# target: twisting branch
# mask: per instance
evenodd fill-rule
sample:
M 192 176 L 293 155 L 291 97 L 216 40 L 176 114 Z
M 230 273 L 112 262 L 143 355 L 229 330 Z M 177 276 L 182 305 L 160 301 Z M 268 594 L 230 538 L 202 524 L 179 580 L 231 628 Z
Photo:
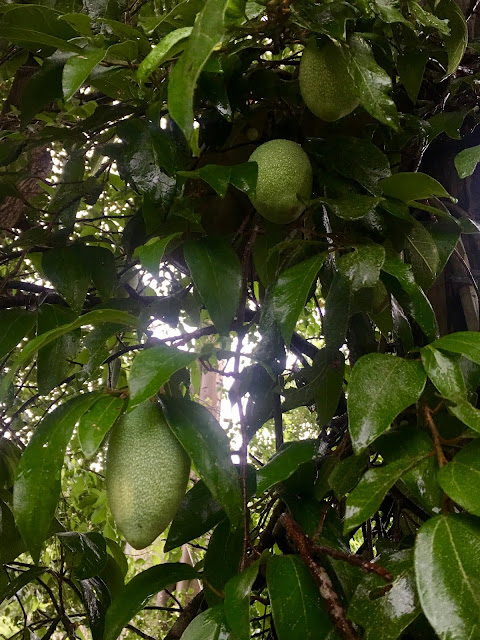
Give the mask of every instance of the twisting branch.
M 314 558 L 315 552 L 315 547 L 303 532 L 299 526 L 287 513 L 283 513 L 280 517 L 279 521 L 285 528 L 288 536 L 300 554 L 301 557 L 311 574 L 318 587 L 328 613 L 339 635 L 345 640 L 360 640 L 351 622 L 347 619 L 345 610 L 343 606 L 328 574 L 324 568 L 315 562 Z

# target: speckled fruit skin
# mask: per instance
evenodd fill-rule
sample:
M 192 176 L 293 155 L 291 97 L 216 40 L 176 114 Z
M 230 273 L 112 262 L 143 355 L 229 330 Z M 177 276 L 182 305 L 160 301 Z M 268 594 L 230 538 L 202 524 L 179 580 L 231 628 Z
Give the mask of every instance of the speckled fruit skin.
M 112 431 L 108 447 L 106 466 L 106 485 L 108 502 L 114 519 L 119 529 L 131 546 L 137 549 L 142 549 L 149 545 L 162 533 L 172 520 L 186 491 L 191 461 L 167 424 L 160 407 L 147 401 L 123 416 Z
M 345 116 L 354 110 L 360 102 L 355 94 L 353 81 L 348 71 L 344 55 L 341 49 L 331 41 L 327 41 L 319 48 L 315 40 L 311 38 L 302 55 L 299 71 L 299 81 L 301 93 L 304 101 L 308 108 L 317 116 L 326 122 L 333 122 Z
M 310 197 L 312 188 L 312 168 L 308 157 L 299 144 L 289 140 L 278 139 L 264 143 L 253 152 L 249 159 L 258 163 L 258 176 L 255 195 L 250 198 L 253 205 L 262 216 L 273 223 L 284 224 L 291 222 L 299 217 L 305 207 L 297 198 L 297 194 L 306 200 Z

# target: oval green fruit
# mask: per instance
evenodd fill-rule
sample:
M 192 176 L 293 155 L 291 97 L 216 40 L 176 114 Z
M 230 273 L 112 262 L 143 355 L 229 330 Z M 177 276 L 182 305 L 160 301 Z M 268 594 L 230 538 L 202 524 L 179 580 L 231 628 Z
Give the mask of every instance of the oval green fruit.
M 300 90 L 304 101 L 308 108 L 317 116 L 326 122 L 333 122 L 345 116 L 354 110 L 358 106 L 359 101 L 356 95 L 353 81 L 348 71 L 346 59 L 342 49 L 330 40 L 318 47 L 315 39 L 311 39 L 302 55 L 299 71 Z
M 252 154 L 248 160 L 258 164 L 258 175 L 255 195 L 250 197 L 252 204 L 263 217 L 272 222 L 279 224 L 285 224 L 297 219 L 305 207 L 298 198 L 296 194 L 305 199 L 310 198 L 312 187 L 312 168 L 308 156 L 298 144 L 290 140 L 277 139 L 261 144 Z
M 169 427 L 158 404 L 147 402 L 140 405 L 130 413 L 125 414 L 113 428 L 108 447 L 106 466 L 106 485 L 108 502 L 114 519 L 119 529 L 131 546 L 139 550 L 152 543 L 169 525 L 177 511 L 185 493 L 189 476 L 190 459 Z

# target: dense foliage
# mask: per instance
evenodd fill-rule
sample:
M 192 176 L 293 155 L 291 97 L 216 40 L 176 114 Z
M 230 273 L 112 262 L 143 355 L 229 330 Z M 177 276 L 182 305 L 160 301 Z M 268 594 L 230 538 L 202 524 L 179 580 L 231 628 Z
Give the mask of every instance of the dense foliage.
M 0 507 L 0 633 L 6 637 L 74 637 L 115 640 L 120 636 L 193 640 L 267 638 L 281 640 L 435 638 L 463 640 L 479 636 L 480 535 L 479 442 L 480 341 L 477 286 L 468 251 L 478 231 L 464 193 L 472 193 L 480 147 L 469 142 L 477 121 L 478 63 L 474 8 L 467 16 L 453 0 L 419 3 L 414 0 L 268 0 L 53 0 L 32 4 L 3 1 L 0 5 L 0 223 L 0 344 L 1 372 Z M 117 529 L 107 505 L 104 475 L 109 433 L 122 414 L 154 399 L 193 464 L 189 488 L 169 529 L 147 551 L 134 553 Z M 250 155 L 265 142 L 279 138 L 300 144 L 312 165 L 313 191 L 307 198 L 309 174 L 292 222 L 270 223 L 251 205 L 286 188 L 287 176 L 256 191 L 261 154 Z M 223 379 L 222 425 L 199 395 L 201 377 L 209 373 Z M 314 56 L 299 81 L 299 65 L 306 45 Z M 442 150 L 455 143 L 455 162 L 442 167 Z M 443 185 L 431 175 L 451 177 Z

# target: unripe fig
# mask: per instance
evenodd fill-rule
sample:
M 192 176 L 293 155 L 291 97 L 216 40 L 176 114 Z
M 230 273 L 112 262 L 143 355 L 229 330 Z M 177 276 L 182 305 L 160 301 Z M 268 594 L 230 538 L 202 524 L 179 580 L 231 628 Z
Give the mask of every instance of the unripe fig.
M 299 71 L 300 90 L 304 101 L 308 108 L 318 117 L 327 122 L 333 122 L 352 112 L 359 104 L 354 85 L 353 80 L 348 71 L 346 59 L 342 49 L 330 40 L 326 40 L 319 48 L 315 38 L 311 38 L 302 55 Z
M 169 525 L 177 511 L 185 493 L 189 476 L 190 461 L 185 451 L 169 427 L 158 404 L 145 402 L 129 413 L 123 415 L 112 431 L 108 447 L 106 466 L 106 485 L 108 502 L 114 519 L 119 529 L 131 546 L 140 550 L 152 543 Z
M 300 216 L 306 206 L 297 198 L 297 195 L 306 200 L 310 197 L 312 188 L 312 168 L 308 156 L 298 144 L 290 140 L 275 139 L 261 145 L 251 154 L 249 161 L 258 163 L 258 177 L 255 195 L 250 197 L 252 204 L 263 217 L 272 222 L 279 224 L 285 224 L 291 222 Z

